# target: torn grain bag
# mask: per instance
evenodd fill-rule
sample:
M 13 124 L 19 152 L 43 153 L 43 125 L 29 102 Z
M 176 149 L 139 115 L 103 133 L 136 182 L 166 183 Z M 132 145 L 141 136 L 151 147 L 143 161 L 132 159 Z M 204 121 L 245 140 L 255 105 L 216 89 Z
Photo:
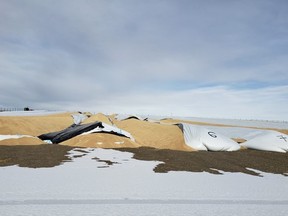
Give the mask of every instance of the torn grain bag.
M 82 124 L 73 124 L 67 128 L 63 130 L 40 135 L 40 136 L 37 137 L 44 141 L 50 143 L 57 144 L 69 139 L 70 139 L 81 134 L 92 130 L 96 128 L 103 129 L 104 127 L 101 122 L 96 121 L 96 122 L 80 125 Z
M 132 135 L 128 132 L 119 128 L 103 123 L 99 121 L 94 121 L 96 122 L 85 124 L 74 124 L 67 128 L 61 131 L 44 134 L 43 134 L 37 137 L 39 138 L 47 143 L 57 144 L 72 138 L 79 135 L 85 135 L 93 133 L 108 133 L 126 137 L 130 138 L 132 141 L 136 141 L 135 140 Z

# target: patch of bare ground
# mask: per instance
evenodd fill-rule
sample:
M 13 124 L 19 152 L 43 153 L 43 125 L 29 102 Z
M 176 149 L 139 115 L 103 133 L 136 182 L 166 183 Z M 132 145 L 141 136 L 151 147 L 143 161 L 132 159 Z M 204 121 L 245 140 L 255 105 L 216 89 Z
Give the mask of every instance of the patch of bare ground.
M 243 173 L 257 176 L 261 176 L 260 172 L 279 174 L 287 176 L 288 170 L 288 154 L 286 153 L 269 152 L 253 150 L 244 150 L 232 152 L 209 152 L 204 151 L 192 152 L 167 149 L 159 149 L 148 147 L 141 147 L 139 148 L 114 148 L 115 150 L 134 153 L 134 158 L 138 160 L 153 161 L 157 161 L 164 162 L 157 165 L 154 169 L 155 172 L 164 173 L 171 171 L 204 172 L 215 174 L 221 174 L 222 172 Z M 68 156 L 68 152 L 74 148 L 74 147 L 62 145 L 53 145 L 43 144 L 45 145 L 5 146 L 0 146 L 0 166 L 6 166 L 17 165 L 21 167 L 37 168 L 57 166 L 65 162 L 73 160 Z M 106 166 L 110 166 L 114 164 L 114 161 L 102 160 L 98 158 L 94 159 L 105 163 Z
M 99 159 L 101 158 L 95 157 L 91 159 L 98 161 L 96 162 L 100 162 L 105 163 L 108 167 L 113 165 L 116 164 L 120 164 L 118 162 L 114 162 L 110 160 L 103 160 Z
M 45 144 L 41 145 L 9 146 L 0 146 L 0 166 L 6 166 L 17 165 L 20 167 L 36 168 L 51 167 L 57 166 L 63 163 L 72 160 L 68 156 L 68 151 L 72 150 L 73 147 L 58 145 L 52 145 Z
M 288 171 L 288 154 L 282 153 L 258 151 L 254 150 L 244 150 L 232 152 L 209 152 L 204 151 L 194 152 L 179 151 L 173 150 L 164 150 L 152 148 L 143 147 L 139 148 L 134 148 L 118 149 L 116 150 L 134 153 L 134 158 L 139 160 L 154 161 L 159 161 L 163 162 L 154 168 L 155 172 L 165 173 L 171 171 L 205 172 L 216 174 L 221 174 L 222 171 L 235 173 L 236 172 L 244 173 L 252 175 L 261 176 L 257 171 L 278 174 L 287 175 Z

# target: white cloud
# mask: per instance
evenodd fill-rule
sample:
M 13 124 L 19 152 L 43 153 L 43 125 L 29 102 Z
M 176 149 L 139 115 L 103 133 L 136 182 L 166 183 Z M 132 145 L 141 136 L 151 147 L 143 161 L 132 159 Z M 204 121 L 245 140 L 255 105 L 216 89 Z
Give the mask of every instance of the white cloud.
M 276 5 L 273 0 L 250 1 L 139 1 L 79 1 L 43 1 L 29 0 L 25 1 L 3 0 L 0 4 L 0 79 L 1 104 L 8 106 L 32 106 L 58 108 L 94 108 L 113 111 L 117 108 L 122 112 L 134 112 L 172 113 L 176 115 L 219 116 L 243 117 L 252 118 L 282 118 L 288 105 L 282 100 L 283 93 L 277 93 L 274 97 L 270 97 L 271 89 L 284 88 L 288 80 L 287 71 L 287 44 L 288 32 L 287 13 L 288 5 L 286 1 L 279 1 Z M 257 86 L 237 90 L 237 86 L 245 86 L 245 83 L 253 83 Z M 197 100 L 196 104 L 187 101 L 187 97 Z M 263 91 L 270 93 L 266 95 L 260 94 L 259 85 Z M 210 86 L 210 88 L 197 89 L 196 86 Z M 269 103 L 264 99 L 269 96 Z M 279 110 L 275 115 L 272 110 Z

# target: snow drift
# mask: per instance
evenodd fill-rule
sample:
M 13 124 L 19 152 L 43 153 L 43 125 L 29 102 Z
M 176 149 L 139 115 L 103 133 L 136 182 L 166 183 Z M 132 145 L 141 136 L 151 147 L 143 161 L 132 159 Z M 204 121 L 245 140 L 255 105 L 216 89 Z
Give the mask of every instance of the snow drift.
M 194 149 L 198 150 L 221 151 L 236 151 L 240 149 L 240 147 L 238 143 L 229 138 L 225 137 L 225 136 L 211 130 L 209 130 L 205 128 L 185 123 L 180 123 L 176 125 L 178 125 L 182 131 L 184 136 L 184 139 L 186 144 Z

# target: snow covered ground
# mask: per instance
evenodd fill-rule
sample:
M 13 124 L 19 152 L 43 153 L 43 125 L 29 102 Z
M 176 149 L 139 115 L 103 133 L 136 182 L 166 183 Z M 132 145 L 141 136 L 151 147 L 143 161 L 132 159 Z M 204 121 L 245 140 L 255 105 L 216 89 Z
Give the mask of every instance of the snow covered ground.
M 14 166 L 0 168 L 0 208 L 1 216 L 16 215 L 118 215 L 246 215 L 286 215 L 288 208 L 288 178 L 281 175 L 262 173 L 263 177 L 257 177 L 239 173 L 225 173 L 221 175 L 216 175 L 205 173 L 175 172 L 164 173 L 154 173 L 153 168 L 160 162 L 154 161 L 139 161 L 132 158 L 132 154 L 113 150 L 95 149 L 86 149 L 87 154 L 76 150 L 71 151 L 71 156 L 74 156 L 73 162 L 67 162 L 60 166 L 52 168 L 43 168 L 33 169 Z
M 261 120 L 250 120 L 230 119 L 221 119 L 207 118 L 187 117 L 183 117 L 185 118 L 180 118 L 183 119 L 193 121 L 205 122 L 210 123 L 221 124 L 230 125 L 234 125 L 246 127 L 251 127 L 268 128 L 287 129 L 288 129 L 288 122 L 286 121 L 281 121 Z
M 8 111 L 0 112 L 0 116 L 36 116 L 49 115 L 63 113 L 66 111 L 56 111 L 40 110 L 34 110 L 32 111 Z
M 140 115 L 143 119 L 144 118 L 148 117 L 149 119 L 156 120 L 160 120 L 166 118 L 170 118 L 179 119 L 198 122 L 202 122 L 216 124 L 231 125 L 235 126 L 248 127 L 269 128 L 282 129 L 288 129 L 288 121 L 282 121 L 262 120 L 251 120 L 231 119 L 209 118 L 191 117 L 187 117 L 167 116 L 156 116 L 152 115 L 148 116 L 144 116 Z

